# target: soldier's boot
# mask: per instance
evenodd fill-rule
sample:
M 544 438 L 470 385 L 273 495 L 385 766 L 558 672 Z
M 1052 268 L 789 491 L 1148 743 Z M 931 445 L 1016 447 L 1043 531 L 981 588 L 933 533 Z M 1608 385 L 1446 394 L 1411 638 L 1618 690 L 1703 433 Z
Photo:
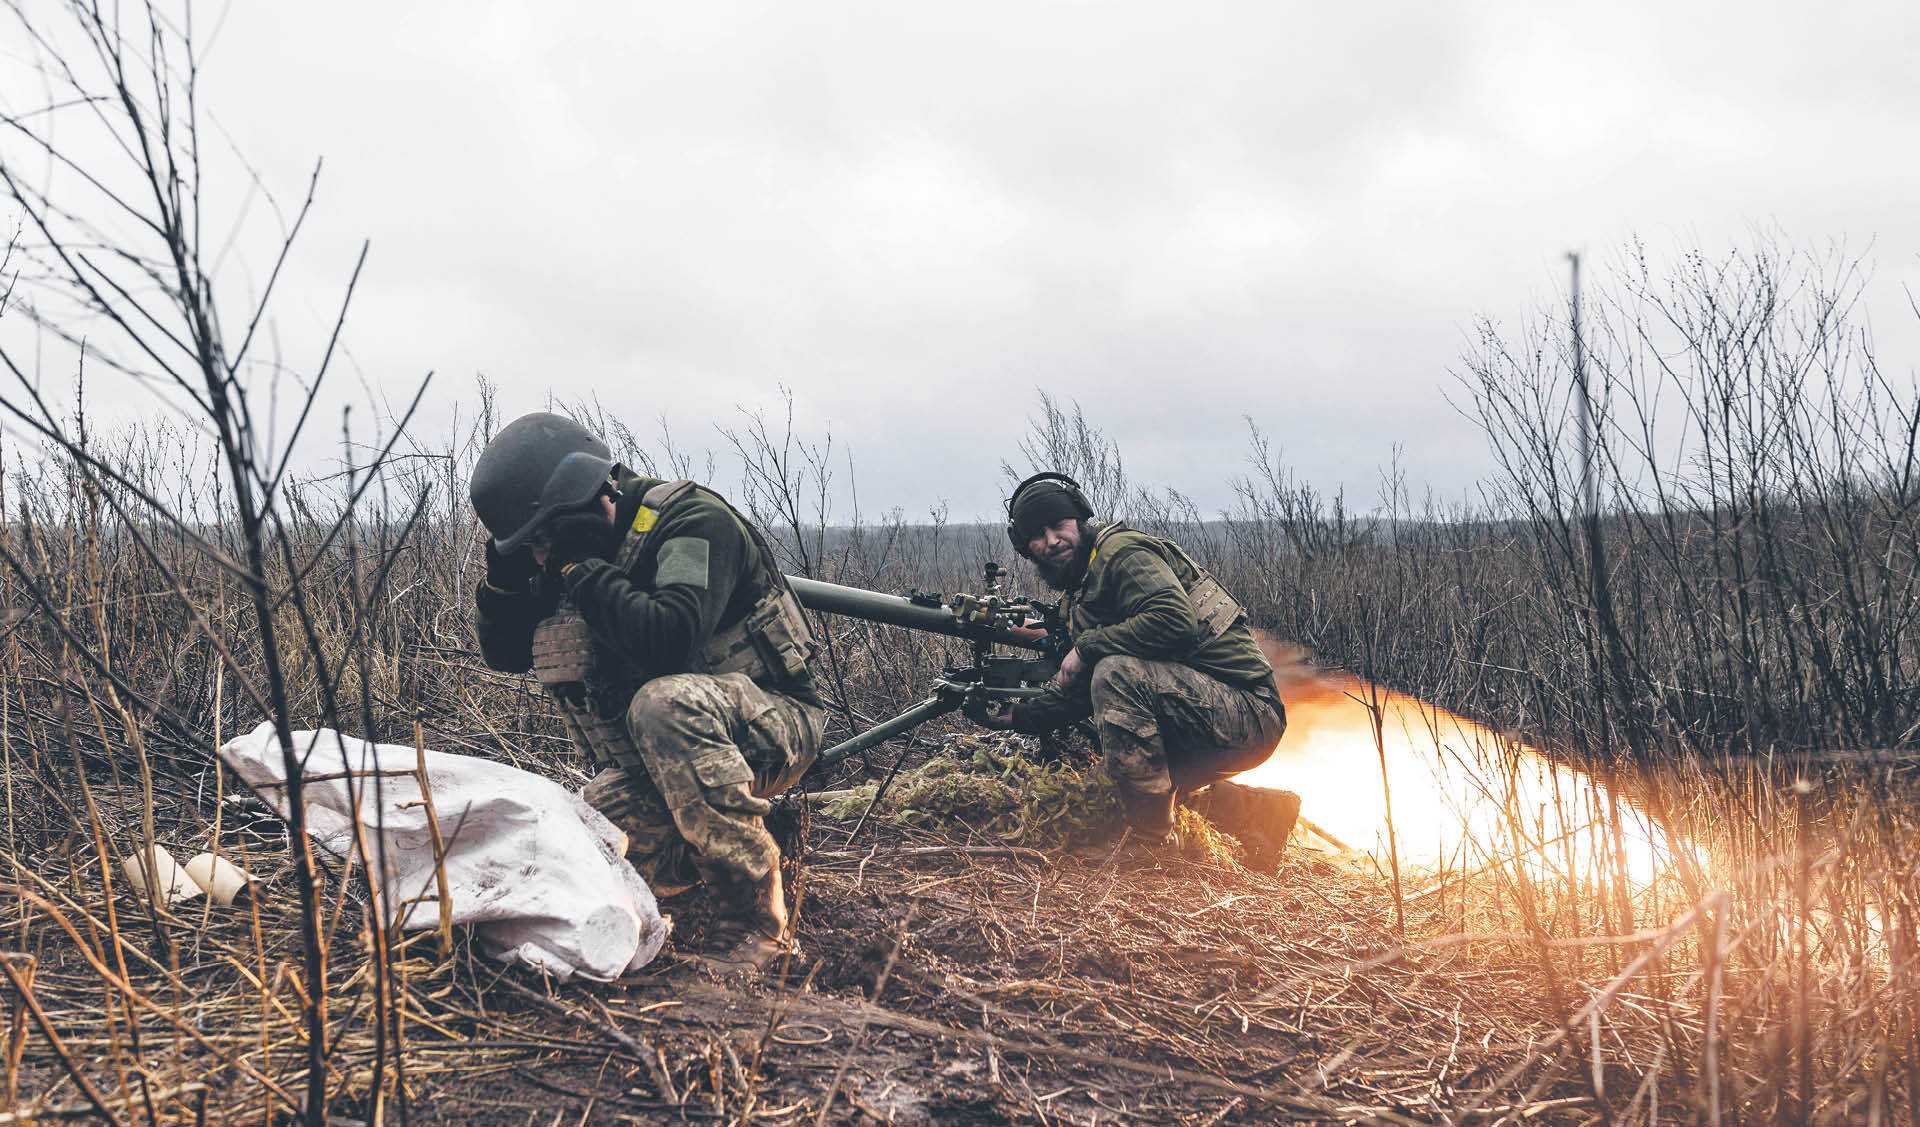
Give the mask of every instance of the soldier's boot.
M 1238 839 L 1246 849 L 1247 868 L 1270 873 L 1276 867 L 1287 840 L 1297 821 L 1302 799 L 1294 792 L 1221 781 L 1184 797 L 1183 803 L 1214 823 L 1216 827 Z
M 1174 795 L 1171 789 L 1161 793 L 1145 792 L 1127 785 L 1120 785 L 1117 790 L 1123 813 L 1137 840 L 1150 844 L 1159 844 L 1168 840 L 1174 828 Z
M 800 953 L 790 937 L 780 867 L 776 864 L 765 877 L 755 880 L 728 880 L 711 882 L 719 901 L 719 913 L 708 935 L 712 950 L 700 957 L 701 961 L 724 973 L 743 974 L 765 972 L 781 955 Z

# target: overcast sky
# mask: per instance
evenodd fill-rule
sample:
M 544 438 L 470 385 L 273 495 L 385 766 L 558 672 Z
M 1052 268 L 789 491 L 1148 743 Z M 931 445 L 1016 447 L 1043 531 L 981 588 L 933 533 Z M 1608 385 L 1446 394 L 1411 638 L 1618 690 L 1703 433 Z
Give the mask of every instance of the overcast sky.
M 1474 316 L 1516 320 L 1562 287 L 1569 248 L 1602 257 L 1636 232 L 1658 250 L 1696 241 L 1718 251 L 1757 227 L 1868 250 L 1887 317 L 1920 276 L 1920 20 L 1912 3 L 1553 4 L 1107 3 L 525 4 L 390 2 L 234 3 L 213 42 L 202 100 L 218 123 L 281 195 L 297 198 L 316 156 L 326 177 L 283 315 L 293 336 L 324 323 L 362 237 L 373 245 L 347 338 L 359 373 L 391 390 L 438 371 L 432 429 L 482 373 L 498 382 L 509 414 L 593 392 L 644 431 L 659 414 L 696 445 L 738 405 L 770 405 L 790 385 L 809 435 L 830 430 L 854 458 L 864 507 L 986 515 L 1037 387 L 1079 402 L 1118 439 L 1135 475 L 1222 505 L 1245 454 L 1243 415 L 1266 428 L 1304 477 L 1371 505 L 1376 471 L 1399 442 L 1412 480 L 1458 493 L 1487 469 L 1477 431 L 1444 398 Z

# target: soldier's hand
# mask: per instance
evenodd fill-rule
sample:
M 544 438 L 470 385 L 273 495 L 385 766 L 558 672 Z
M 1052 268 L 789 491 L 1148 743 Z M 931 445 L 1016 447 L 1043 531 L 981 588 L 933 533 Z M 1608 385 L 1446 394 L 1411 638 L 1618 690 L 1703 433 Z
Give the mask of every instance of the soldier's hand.
M 493 540 L 489 538 L 485 543 L 486 581 L 490 586 L 503 591 L 522 591 L 527 587 L 538 570 L 538 566 L 530 550 L 523 548 L 512 553 L 501 553 Z
M 568 565 L 590 559 L 606 559 L 613 553 L 614 526 L 599 510 L 563 514 L 550 521 L 545 531 L 548 544 L 548 566 L 559 571 Z
M 1010 707 L 1003 708 L 987 698 L 976 694 L 969 694 L 962 706 L 962 713 L 970 720 L 983 727 L 996 730 L 1009 730 L 1012 725 L 1012 712 Z
M 1079 680 L 1087 671 L 1087 666 L 1078 648 L 1073 648 L 1063 657 L 1058 672 L 1051 682 L 1057 686 L 1063 688 L 1069 687 Z

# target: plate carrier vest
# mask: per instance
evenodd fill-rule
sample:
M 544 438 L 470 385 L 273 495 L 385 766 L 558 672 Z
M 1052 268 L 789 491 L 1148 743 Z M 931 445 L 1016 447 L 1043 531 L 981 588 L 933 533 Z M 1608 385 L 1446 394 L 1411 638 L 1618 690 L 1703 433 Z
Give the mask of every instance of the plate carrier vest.
M 805 673 L 818 647 L 800 606 L 760 532 L 718 495 L 712 495 L 724 505 L 758 548 L 770 577 L 767 591 L 737 623 L 716 631 L 698 655 L 693 672 L 712 674 L 744 673 L 762 687 L 777 691 L 793 686 Z M 594 699 L 595 646 L 588 624 L 570 599 L 535 628 L 532 641 L 533 674 L 560 705 L 563 721 L 576 742 L 587 749 L 594 763 L 635 771 L 645 770 L 625 721 L 624 707 L 607 716 Z M 685 479 L 660 484 L 646 492 L 614 562 L 623 571 L 629 568 L 662 515 L 691 494 L 696 484 Z
M 1089 569 L 1105 546 L 1117 536 L 1139 541 L 1159 549 L 1185 590 L 1203 634 L 1202 645 L 1219 637 L 1248 617 L 1244 608 L 1206 569 L 1202 567 L 1174 541 L 1150 535 L 1116 522 L 1103 527 L 1095 536 L 1093 548 L 1089 558 Z M 1068 622 L 1075 635 L 1093 626 L 1082 617 L 1080 600 L 1068 597 Z

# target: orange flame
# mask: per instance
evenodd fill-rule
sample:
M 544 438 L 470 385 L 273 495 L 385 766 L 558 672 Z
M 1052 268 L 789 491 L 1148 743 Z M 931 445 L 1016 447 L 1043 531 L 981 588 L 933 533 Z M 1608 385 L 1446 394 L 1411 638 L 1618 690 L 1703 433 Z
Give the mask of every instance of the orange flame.
M 1527 745 L 1431 704 L 1375 685 L 1353 675 L 1317 669 L 1300 650 L 1261 639 L 1275 665 L 1287 717 L 1287 730 L 1270 760 L 1236 777 L 1243 784 L 1291 789 L 1303 796 L 1301 816 L 1344 845 L 1388 862 L 1388 803 L 1391 799 L 1393 838 L 1402 868 L 1472 871 L 1517 861 L 1535 874 L 1599 874 L 1597 863 L 1612 868 L 1616 854 L 1631 884 L 1644 888 L 1671 865 L 1673 847 L 1662 830 L 1624 800 L 1617 804 L 1620 850 L 1612 850 L 1612 805 L 1602 784 L 1579 770 L 1553 762 Z

